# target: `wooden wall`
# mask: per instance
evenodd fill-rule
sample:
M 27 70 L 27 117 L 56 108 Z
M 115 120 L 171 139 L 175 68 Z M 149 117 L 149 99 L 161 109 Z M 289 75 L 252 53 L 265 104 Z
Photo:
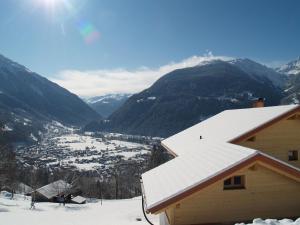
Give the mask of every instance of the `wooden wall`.
M 196 224 L 221 223 L 228 223 L 251 220 L 258 217 L 263 218 L 291 218 L 300 216 L 300 180 L 295 180 L 279 174 L 267 168 L 260 162 L 257 163 L 240 170 L 232 175 L 245 175 L 246 183 L 246 188 L 238 190 L 223 190 L 223 180 L 217 182 L 171 206 L 166 212 L 170 220 L 170 225 Z M 227 176 L 224 180 L 228 178 Z
M 255 141 L 249 141 L 245 140 L 239 143 L 240 145 L 260 150 L 268 154 L 299 168 L 300 168 L 300 117 L 296 117 L 295 119 L 287 119 L 279 122 L 261 131 L 255 135 Z M 298 150 L 299 157 L 298 161 L 288 161 L 288 150 Z

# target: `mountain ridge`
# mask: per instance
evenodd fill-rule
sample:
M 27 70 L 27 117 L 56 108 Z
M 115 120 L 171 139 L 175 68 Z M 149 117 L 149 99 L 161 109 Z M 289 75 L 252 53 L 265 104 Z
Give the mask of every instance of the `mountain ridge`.
M 98 114 L 79 98 L 79 97 L 42 76 L 29 70 L 24 66 L 9 59 L 2 55 L 0 57 L 0 120 L 4 121 L 13 127 L 17 124 L 21 126 L 25 124 L 29 127 L 29 123 L 25 122 L 26 120 L 31 121 L 31 125 L 38 128 L 40 130 L 45 122 L 55 120 L 68 125 L 83 125 L 93 120 L 101 118 Z
M 226 61 L 218 60 L 214 61 L 193 67 L 178 69 L 166 74 L 159 79 L 150 87 L 139 93 L 132 96 L 115 112 L 106 120 L 88 124 L 85 130 L 101 130 L 115 132 L 156 136 L 166 137 L 195 124 L 221 111 L 228 109 L 249 107 L 252 103 L 253 99 L 260 97 L 267 97 L 266 105 L 275 105 L 279 104 L 282 97 L 281 89 L 274 84 L 270 79 L 256 75 L 252 72 L 247 73 L 238 66 Z M 277 74 L 281 77 L 283 75 Z

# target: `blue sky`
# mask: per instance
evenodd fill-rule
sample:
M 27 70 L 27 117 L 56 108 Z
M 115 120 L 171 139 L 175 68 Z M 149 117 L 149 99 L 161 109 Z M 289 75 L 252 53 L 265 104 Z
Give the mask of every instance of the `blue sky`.
M 124 72 L 140 71 L 142 67 L 156 71 L 173 62 L 180 63 L 193 56 L 202 56 L 211 52 L 216 56 L 247 57 L 265 63 L 273 65 L 293 59 L 300 55 L 300 1 L 292 0 L 157 0 L 0 0 L 0 53 L 55 81 L 81 95 L 92 95 L 110 92 L 108 88 L 104 91 L 86 94 L 79 92 L 65 84 L 60 83 L 62 79 L 71 79 L 70 74 L 66 75 L 66 71 L 88 78 L 91 72 L 100 76 L 99 71 L 113 72 L 120 71 Z M 127 91 L 114 89 L 113 91 L 122 92 Z

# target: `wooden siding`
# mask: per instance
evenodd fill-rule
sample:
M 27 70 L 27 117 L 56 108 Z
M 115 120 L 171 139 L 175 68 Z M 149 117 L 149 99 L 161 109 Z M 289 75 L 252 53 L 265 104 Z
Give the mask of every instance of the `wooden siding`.
M 261 131 L 256 134 L 254 140 L 250 141 L 244 140 L 237 144 L 247 147 L 260 150 L 265 153 L 277 158 L 299 168 L 300 168 L 300 121 L 299 117 L 294 116 L 293 119 L 286 119 L 275 124 Z M 296 161 L 288 161 L 288 150 L 298 150 L 299 159 Z
M 258 217 L 265 218 L 282 218 L 284 217 L 291 218 L 300 216 L 300 180 L 291 179 L 286 176 L 279 174 L 268 168 L 262 162 L 257 162 L 244 168 L 225 178 L 186 198 L 170 206 L 166 211 L 172 225 L 200 224 L 223 223 L 228 223 L 251 220 Z M 223 190 L 223 181 L 228 178 L 235 175 L 245 175 L 246 183 L 246 188 L 238 190 Z

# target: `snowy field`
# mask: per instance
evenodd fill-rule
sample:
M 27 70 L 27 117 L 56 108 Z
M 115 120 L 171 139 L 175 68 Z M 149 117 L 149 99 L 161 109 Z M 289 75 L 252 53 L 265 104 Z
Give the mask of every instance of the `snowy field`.
M 0 225 L 97 225 L 101 224 L 106 225 L 145 225 L 149 224 L 145 220 L 141 208 L 141 201 L 140 197 L 126 200 L 104 200 L 102 206 L 99 201 L 85 204 L 84 205 L 66 204 L 66 206 L 60 206 L 56 203 L 36 203 L 36 210 L 30 210 L 30 200 L 29 198 L 25 200 L 23 196 L 16 196 L 16 199 L 11 200 L 2 194 L 0 197 Z M 158 216 L 150 216 L 155 225 L 158 225 Z M 141 221 L 137 221 L 138 218 L 142 219 Z
M 117 140 L 103 140 L 100 138 L 95 138 L 91 136 L 85 135 L 72 134 L 62 135 L 62 136 L 53 138 L 54 142 L 61 148 L 69 151 L 69 156 L 62 160 L 61 161 L 62 163 L 75 166 L 81 170 L 92 170 L 97 168 L 102 165 L 105 167 L 106 165 L 113 164 L 113 159 L 119 156 L 126 160 L 130 159 L 135 160 L 143 160 L 142 155 L 145 154 L 150 154 L 151 149 L 150 145 L 141 144 L 132 142 Z M 78 155 L 84 151 L 87 152 L 83 155 Z M 76 159 L 80 161 L 80 163 L 76 162 Z M 106 159 L 104 160 L 101 163 L 101 159 Z M 92 150 L 95 153 L 91 154 Z M 85 156 L 87 154 L 90 156 Z
M 30 197 L 26 197 L 27 199 L 20 195 L 16 195 L 15 199 L 11 200 L 9 194 L 6 192 L 2 192 L 0 196 L 0 225 L 97 225 L 101 224 L 106 225 L 149 225 L 144 218 L 141 208 L 141 198 L 139 197 L 131 199 L 121 200 L 104 200 L 102 206 L 99 200 L 87 203 L 83 205 L 67 204 L 63 206 L 56 203 L 36 203 L 36 210 L 30 210 Z M 254 219 L 252 223 L 246 225 L 300 225 L 300 218 L 294 221 L 289 219 L 275 220 L 277 219 L 268 219 L 264 220 L 260 219 Z M 149 215 L 149 218 L 155 225 L 159 225 L 159 220 L 158 216 Z M 245 225 L 247 224 L 242 223 L 241 223 L 235 225 Z M 136 220 L 141 218 L 141 221 Z
M 289 219 L 275 220 L 277 219 L 269 219 L 263 220 L 259 218 L 256 219 L 255 220 L 254 218 L 253 223 L 246 224 L 249 225 L 300 225 L 300 218 L 294 221 Z M 235 225 L 247 225 L 244 223 L 239 223 Z
M 104 142 L 99 138 L 94 138 L 90 136 L 86 136 L 75 134 L 67 134 L 69 135 L 65 135 L 58 137 L 55 138 L 59 146 L 68 148 L 69 149 L 73 151 L 80 150 L 84 150 L 87 148 L 94 150 L 100 151 L 103 150 L 113 150 L 117 147 L 122 148 L 134 149 L 135 148 L 142 148 L 145 146 L 144 145 L 136 143 L 129 142 L 116 140 L 111 140 Z

